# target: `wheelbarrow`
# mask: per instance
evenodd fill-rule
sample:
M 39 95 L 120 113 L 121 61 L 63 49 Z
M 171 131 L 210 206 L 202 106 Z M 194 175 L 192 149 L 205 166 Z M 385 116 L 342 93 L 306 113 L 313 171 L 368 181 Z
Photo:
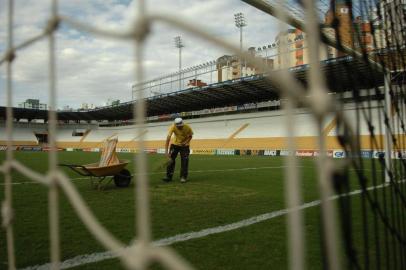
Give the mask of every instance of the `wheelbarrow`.
M 102 189 L 106 186 L 113 180 L 116 187 L 128 187 L 131 181 L 132 176 L 129 170 L 125 169 L 125 166 L 130 162 L 127 160 L 119 160 L 119 163 L 110 165 L 103 166 L 99 166 L 99 163 L 94 163 L 82 165 L 68 164 L 59 164 L 59 166 L 67 167 L 82 176 L 90 177 L 92 188 Z M 106 183 L 105 180 L 109 180 Z

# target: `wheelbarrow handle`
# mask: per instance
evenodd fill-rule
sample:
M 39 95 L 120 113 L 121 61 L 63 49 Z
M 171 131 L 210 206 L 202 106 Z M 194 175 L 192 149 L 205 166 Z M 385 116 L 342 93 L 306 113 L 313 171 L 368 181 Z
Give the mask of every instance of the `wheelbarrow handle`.
M 86 167 L 82 165 L 68 164 L 63 164 L 61 163 L 57 165 L 67 167 L 69 168 L 75 172 L 82 176 L 94 176 L 94 174 L 89 171 Z M 84 173 L 82 172 L 86 172 L 86 174 Z
M 83 165 L 69 164 L 65 164 L 59 163 L 58 166 L 73 167 L 85 167 Z

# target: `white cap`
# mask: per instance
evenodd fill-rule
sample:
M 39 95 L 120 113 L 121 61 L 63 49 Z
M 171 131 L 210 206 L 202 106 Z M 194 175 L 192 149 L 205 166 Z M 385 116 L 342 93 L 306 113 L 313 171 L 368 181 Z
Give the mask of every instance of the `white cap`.
M 181 118 L 175 118 L 174 122 L 176 126 L 183 126 L 183 119 Z

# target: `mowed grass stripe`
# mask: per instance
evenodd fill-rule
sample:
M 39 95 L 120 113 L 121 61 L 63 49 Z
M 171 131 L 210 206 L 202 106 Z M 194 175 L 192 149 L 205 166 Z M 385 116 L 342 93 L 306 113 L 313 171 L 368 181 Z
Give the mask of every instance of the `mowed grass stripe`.
M 269 171 L 280 171 L 281 161 L 258 157 L 234 160 L 213 157 L 203 161 L 194 160 L 197 156 L 190 156 L 190 182 L 183 186 L 177 180 L 180 165 L 178 161 L 174 182 L 169 185 L 161 181 L 164 171 L 152 172 L 150 179 L 152 227 L 155 238 L 161 239 L 169 235 L 176 235 L 186 231 L 198 231 L 202 228 L 212 227 L 221 224 L 225 224 L 269 210 L 275 210 L 282 205 L 275 204 L 275 208 L 271 209 L 263 202 L 267 200 L 263 195 L 257 196 L 262 192 L 255 180 L 251 181 L 250 177 L 254 174 L 263 180 L 267 179 L 261 185 L 273 179 L 269 177 Z M 14 201 L 15 217 L 14 221 L 16 254 L 19 267 L 44 263 L 48 261 L 49 251 L 47 208 L 47 188 L 40 185 L 20 184 L 14 191 Z M 91 189 L 88 181 L 74 181 L 76 187 L 101 223 L 118 238 L 128 243 L 134 235 L 134 197 L 133 188 L 125 189 L 118 189 L 112 184 L 102 192 Z M 91 236 L 81 223 L 61 191 L 61 200 L 60 211 L 62 258 L 67 259 L 76 255 L 99 251 L 103 249 Z M 45 174 L 48 166 L 48 153 L 34 152 L 15 152 L 16 159 L 26 166 L 40 173 Z M 58 153 L 60 163 L 88 164 L 98 160 L 100 153 L 66 152 Z M 165 159 L 164 155 L 148 155 L 150 169 Z M 0 245 L 0 262 L 6 265 L 6 254 L 5 245 Z M 13 170 L 13 179 L 23 182 L 31 181 Z M 78 178 L 77 174 L 68 170 L 64 170 L 70 178 Z M 123 158 L 131 160 L 133 155 L 129 154 L 119 154 Z M 246 170 L 247 167 L 252 168 L 267 167 L 271 169 Z M 262 205 L 257 209 L 251 210 L 252 205 L 258 206 L 258 201 Z M 4 234 L 0 234 L 0 242 L 5 241 Z M 0 163 L 4 158 L 4 153 L 0 153 Z M 129 164 L 128 168 L 132 171 L 133 165 Z M 0 174 L 0 184 L 4 175 Z M 4 195 L 0 192 L 0 201 Z
M 289 213 L 293 211 L 304 210 L 304 209 L 317 206 L 321 204 L 321 200 L 316 200 L 311 202 L 306 203 L 301 206 L 296 208 L 284 209 L 256 216 L 226 225 L 204 229 L 200 231 L 181 234 L 157 240 L 153 242 L 153 246 L 168 246 L 176 243 L 200 238 L 215 234 L 217 234 L 239 229 L 278 217 Z M 93 263 L 115 258 L 118 256 L 109 251 L 102 252 L 80 255 L 62 262 L 61 261 L 60 269 L 67 269 L 79 266 L 86 264 Z M 52 264 L 48 263 L 47 264 L 31 266 L 20 270 L 48 270 Z M 363 190 L 356 190 L 349 193 L 341 195 L 336 195 L 329 198 L 329 200 L 335 200 L 341 197 L 353 196 L 360 194 Z M 386 183 L 376 186 L 368 187 L 367 190 L 369 191 L 386 187 L 390 184 Z
M 150 181 L 151 229 L 155 239 L 165 239 L 169 236 L 178 236 L 188 232 L 200 232 L 204 228 L 215 228 L 284 209 L 284 157 L 248 156 L 244 157 L 230 156 L 192 156 L 190 158 L 190 182 L 186 184 L 179 184 L 179 172 L 180 162 L 178 162 L 173 183 L 162 183 L 163 171 L 150 171 Z M 286 255 L 285 249 L 286 243 L 284 217 L 244 229 L 243 235 L 239 235 L 240 229 L 227 233 L 218 233 L 213 236 L 193 241 L 183 241 L 173 245 L 176 250 L 187 258 L 195 265 L 211 265 L 207 269 L 215 269 L 222 260 L 227 262 L 222 269 L 270 269 L 268 265 L 281 265 L 281 269 L 285 269 Z M 18 267 L 41 265 L 49 261 L 49 245 L 47 188 L 40 185 L 28 185 L 20 184 L 14 189 L 13 196 L 15 242 L 17 263 Z M 89 181 L 74 181 L 75 186 L 102 225 L 124 243 L 130 243 L 135 235 L 134 201 L 134 188 L 118 189 L 112 184 L 102 192 L 91 188 Z M 67 260 L 85 254 L 96 254 L 105 250 L 81 223 L 62 191 L 60 201 L 60 212 L 62 260 Z M 301 185 L 303 200 L 309 202 L 319 199 L 314 159 L 310 158 L 300 159 Z M 313 213 L 306 220 L 309 239 L 307 249 L 312 251 L 312 269 L 322 269 L 313 265 L 321 265 L 322 256 L 320 251 L 318 210 L 307 211 Z M 47 153 L 15 152 L 16 159 L 28 167 L 43 174 L 47 171 Z M 98 161 L 100 153 L 68 152 L 58 153 L 60 163 L 86 164 Z M 82 269 L 117 269 L 119 263 L 117 259 L 78 267 Z M 165 159 L 164 155 L 148 155 L 149 168 L 154 168 Z M 0 245 L 0 266 L 7 268 L 6 249 L 5 245 Z M 360 188 L 352 172 L 351 191 Z M 25 182 L 29 180 L 13 171 L 13 179 Z M 121 158 L 132 160 L 132 154 L 120 154 Z M 78 174 L 65 170 L 69 177 L 78 178 Z M 5 243 L 5 235 L 3 231 L 0 235 L 0 243 Z M 354 223 L 360 220 L 360 215 L 354 215 Z M 0 164 L 4 159 L 4 153 L 0 152 Z M 4 200 L 4 193 L 0 193 L 0 201 Z M 128 169 L 133 171 L 133 164 L 129 164 Z M 4 176 L 0 173 L 0 184 Z M 368 178 L 370 173 L 366 171 L 365 174 Z M 257 239 L 254 244 L 251 239 Z M 246 235 L 247 230 L 251 232 Z
M 242 171 L 253 170 L 274 169 L 284 168 L 287 166 L 269 166 L 265 167 L 259 167 L 239 168 L 224 169 L 212 170 L 190 170 L 189 173 L 204 173 L 221 172 Z M 30 184 L 42 184 L 40 183 L 32 181 L 31 181 L 29 182 L 14 182 L 10 183 L 13 185 Z M 73 180 L 77 180 L 88 179 L 91 177 L 76 177 L 72 178 L 69 179 Z M 148 173 L 148 175 L 163 174 L 166 172 L 162 171 L 160 172 L 154 172 Z M 0 186 L 4 186 L 5 184 L 0 182 Z M 131 176 L 135 176 L 134 174 Z M 298 166 L 301 167 L 303 166 Z

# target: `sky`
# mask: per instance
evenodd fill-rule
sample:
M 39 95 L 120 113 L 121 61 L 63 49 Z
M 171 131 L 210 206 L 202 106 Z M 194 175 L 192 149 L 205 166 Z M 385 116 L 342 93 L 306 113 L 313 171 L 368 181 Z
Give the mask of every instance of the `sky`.
M 118 99 L 122 102 L 131 101 L 131 87 L 135 83 L 134 72 L 134 44 L 130 41 L 122 41 L 101 37 L 72 28 L 63 23 L 56 33 L 57 81 L 57 108 L 61 109 L 66 106 L 79 109 L 83 103 L 93 104 L 101 107 L 110 99 Z M 244 28 L 243 41 L 243 48 L 264 46 L 273 43 L 278 32 L 279 24 L 277 20 L 241 1 L 232 0 L 146 0 L 147 12 L 172 15 L 239 46 L 239 30 L 234 24 L 234 13 L 243 12 L 248 25 Z M 145 44 L 146 48 L 143 58 L 146 79 L 152 79 L 178 70 L 178 51 L 174 45 L 174 37 L 180 35 L 185 46 L 182 51 L 182 66 L 186 68 L 216 59 L 228 52 L 171 26 L 160 23 L 154 23 Z M 13 63 L 13 107 L 28 99 L 39 99 L 43 103 L 49 104 L 49 83 L 48 70 L 49 52 L 47 39 L 43 39 L 24 49 L 17 51 L 17 56 Z M 137 1 L 121 0 L 70 0 L 68 1 L 59 1 L 59 13 L 95 27 L 120 32 L 130 28 L 137 15 Z M 50 14 L 50 0 L 14 0 L 14 44 L 17 45 L 43 31 Z M 7 47 L 7 0 L 0 0 L 0 55 L 3 55 Z M 1 64 L 0 69 L 0 106 L 6 106 L 6 64 Z

